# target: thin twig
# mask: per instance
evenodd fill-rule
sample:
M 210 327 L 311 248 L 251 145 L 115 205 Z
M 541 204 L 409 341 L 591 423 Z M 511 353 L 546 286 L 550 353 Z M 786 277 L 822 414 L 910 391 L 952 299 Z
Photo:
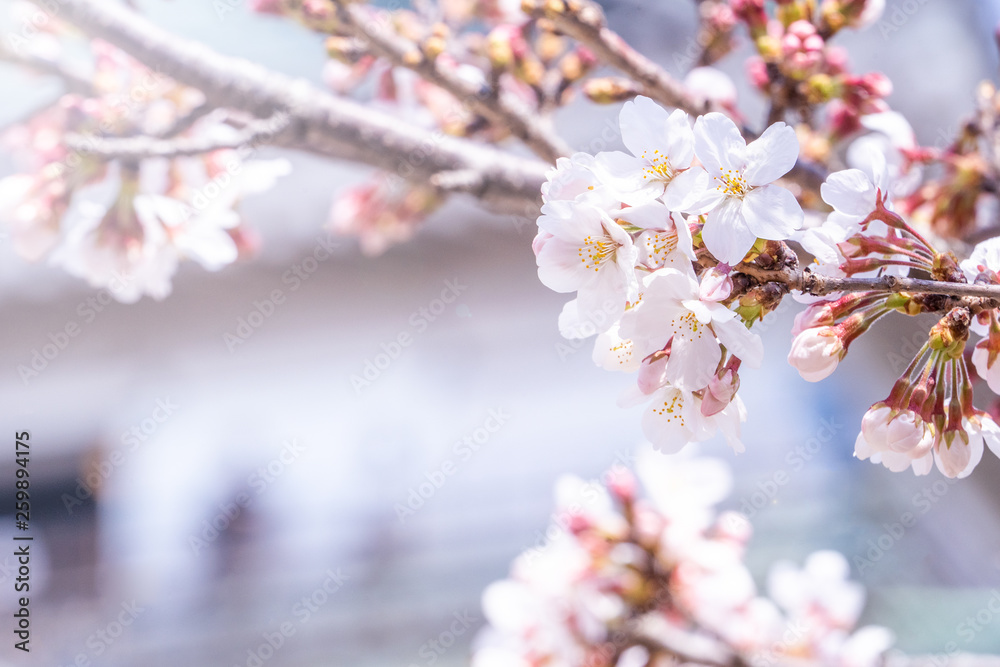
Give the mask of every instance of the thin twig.
M 642 94 L 664 105 L 682 109 L 693 115 L 703 114 L 713 109 L 709 106 L 699 105 L 680 83 L 658 65 L 634 49 L 619 35 L 607 27 L 605 15 L 599 6 L 589 0 L 527 0 L 521 6 L 531 17 L 549 19 L 559 31 L 573 38 L 591 50 L 599 60 L 621 71 L 642 85 Z
M 270 118 L 253 121 L 237 132 L 235 136 L 224 138 L 198 137 L 186 137 L 170 139 L 160 139 L 142 136 L 117 138 L 113 137 L 101 137 L 72 133 L 65 135 L 66 147 L 72 151 L 97 157 L 106 160 L 121 159 L 172 158 L 202 154 L 224 149 L 232 149 L 269 142 L 272 137 L 286 128 L 290 117 L 286 112 L 279 112 Z
M 429 57 L 414 45 L 369 16 L 364 6 L 340 0 L 335 0 L 343 24 L 369 43 L 373 53 L 390 61 L 393 65 L 413 70 L 427 81 L 449 92 L 461 102 L 496 126 L 505 128 L 520 139 L 542 158 L 552 163 L 559 157 L 569 155 L 572 150 L 556 134 L 533 117 L 528 109 L 509 96 L 492 89 L 486 84 L 478 86 L 462 78 L 456 73 L 441 66 L 436 58 Z

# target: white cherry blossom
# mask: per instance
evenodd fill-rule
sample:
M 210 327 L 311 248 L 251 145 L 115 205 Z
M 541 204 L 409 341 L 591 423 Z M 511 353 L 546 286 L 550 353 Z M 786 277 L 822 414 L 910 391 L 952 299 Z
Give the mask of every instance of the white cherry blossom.
M 552 236 L 537 243 L 537 261 L 539 278 L 543 284 L 557 292 L 577 292 L 578 310 L 585 317 L 589 314 L 605 311 L 607 304 L 611 303 L 610 320 L 599 332 L 605 330 L 625 312 L 626 302 L 635 301 L 638 296 L 638 286 L 635 274 L 637 251 L 629 234 L 603 210 L 587 203 L 559 200 L 544 204 L 538 223 L 540 230 Z
M 596 163 L 603 176 L 622 201 L 630 205 L 646 203 L 660 197 L 669 209 L 676 211 L 684 210 L 692 201 L 692 196 L 705 187 L 707 179 L 701 170 L 690 170 L 694 149 L 694 137 L 687 114 L 679 109 L 669 113 L 650 99 L 640 96 L 624 104 L 620 114 L 620 125 L 623 142 L 631 154 L 616 151 L 598 153 Z
M 691 275 L 671 268 L 657 270 L 645 277 L 642 302 L 628 312 L 622 321 L 621 335 L 632 340 L 645 356 L 671 345 L 663 380 L 676 387 L 693 391 L 704 389 L 714 375 L 722 356 L 722 345 L 750 366 L 759 367 L 763 353 L 762 343 L 759 337 L 749 331 L 733 311 L 718 303 L 700 300 L 700 285 Z
M 702 235 L 706 247 L 720 261 L 734 266 L 740 262 L 758 238 L 781 240 L 789 238 L 803 223 L 803 213 L 798 203 L 789 191 L 772 183 L 790 170 L 798 159 L 799 145 L 794 130 L 783 123 L 775 123 L 748 146 L 733 121 L 721 113 L 713 112 L 700 117 L 694 125 L 695 153 L 710 178 L 707 186 L 690 209 L 708 213 Z
M 636 387 L 625 393 L 619 401 L 619 405 L 626 407 L 647 403 L 642 419 L 643 433 L 656 448 L 666 454 L 675 454 L 691 443 L 705 441 L 721 431 L 729 446 L 739 454 L 745 450 L 740 438 L 741 423 L 746 420 L 747 413 L 741 398 L 737 395 L 725 409 L 711 416 L 702 415 L 701 398 L 692 392 L 686 391 L 665 383 L 659 388 L 647 393 Z

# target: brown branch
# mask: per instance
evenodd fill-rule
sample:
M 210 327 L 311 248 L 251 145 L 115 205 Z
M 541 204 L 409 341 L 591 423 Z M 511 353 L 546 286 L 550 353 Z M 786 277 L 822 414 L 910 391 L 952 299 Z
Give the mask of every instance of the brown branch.
M 341 0 L 334 0 L 343 24 L 370 45 L 373 54 L 384 58 L 396 66 L 413 70 L 427 81 L 444 89 L 495 126 L 505 128 L 520 139 L 542 158 L 552 163 L 559 157 L 569 155 L 572 150 L 562 140 L 531 115 L 530 111 L 511 97 L 485 84 L 478 86 L 459 77 L 457 73 L 440 66 L 437 59 L 429 56 L 412 43 L 373 20 L 362 5 Z
M 221 55 L 199 43 L 177 37 L 118 4 L 99 0 L 56 0 L 61 17 L 87 33 L 110 42 L 133 57 L 174 80 L 202 91 L 209 103 L 218 108 L 237 109 L 262 119 L 281 111 L 289 113 L 289 126 L 273 137 L 273 144 L 319 155 L 367 164 L 422 184 L 439 172 L 474 170 L 483 175 L 482 200 L 498 209 L 521 212 L 536 207 L 548 165 L 538 160 L 522 158 L 479 143 L 451 137 L 411 125 L 406 121 L 319 90 L 304 80 L 294 79 L 241 59 Z
M 989 309 L 1000 308 L 1000 285 L 970 284 L 885 275 L 873 278 L 831 277 L 815 273 L 807 268 L 802 270 L 792 268 L 774 269 L 765 269 L 752 263 L 740 263 L 733 268 L 734 272 L 747 275 L 762 283 L 775 283 L 783 285 L 788 289 L 815 296 L 824 296 L 837 293 L 852 292 L 909 293 L 934 296 L 951 297 L 936 304 L 934 309 L 948 310 L 954 307 L 967 307 L 973 314 Z
M 190 137 L 167 139 L 141 136 L 133 137 L 101 137 L 72 133 L 66 135 L 64 141 L 69 150 L 106 160 L 121 159 L 172 158 L 204 154 L 212 151 L 268 143 L 289 125 L 289 115 L 284 112 L 279 112 L 267 119 L 251 121 L 233 137 L 222 139 L 203 137 Z

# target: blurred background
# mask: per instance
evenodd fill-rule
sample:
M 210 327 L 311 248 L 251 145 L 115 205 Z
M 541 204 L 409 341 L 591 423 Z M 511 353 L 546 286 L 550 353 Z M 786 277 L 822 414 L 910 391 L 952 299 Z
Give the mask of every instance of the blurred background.
M 270 192 L 247 200 L 242 208 L 263 241 L 260 256 L 214 274 L 183 264 L 168 299 L 119 305 L 53 266 L 29 265 L 0 243 L 0 418 L 8 445 L 0 463 L 0 508 L 13 508 L 13 432 L 30 430 L 32 495 L 32 652 L 14 652 L 8 628 L 13 600 L 12 514 L 0 514 L 1 661 L 19 665 L 172 666 L 462 665 L 481 620 L 479 597 L 486 584 L 505 576 L 515 555 L 541 542 L 552 513 L 552 486 L 562 472 L 595 478 L 616 462 L 627 462 L 641 441 L 639 412 L 616 408 L 616 398 L 633 378 L 601 371 L 590 360 L 590 347 L 561 340 L 555 322 L 565 298 L 542 287 L 535 274 L 532 221 L 483 213 L 469 201 L 452 201 L 412 241 L 373 259 L 362 256 L 354 240 L 333 238 L 324 228 L 333 191 L 362 179 L 364 169 L 265 149 L 260 157 L 287 156 L 295 170 Z M 746 453 L 737 457 L 720 441 L 702 449 L 731 463 L 737 487 L 727 506 L 750 513 L 756 530 L 748 561 L 762 583 L 769 563 L 829 547 L 843 552 L 870 593 L 864 620 L 892 627 L 907 652 L 940 653 L 953 640 L 964 650 L 1000 653 L 1000 617 L 967 641 L 958 628 L 1000 592 L 1000 462 L 990 455 L 962 484 L 893 473 L 851 457 L 862 413 L 885 395 L 926 331 L 900 317 L 876 326 L 828 381 L 810 386 L 785 363 L 796 306 L 790 302 L 762 325 L 768 365 L 743 377 Z M 888 0 L 886 17 L 903 12 L 900 29 L 843 35 L 857 71 L 883 70 L 896 84 L 891 104 L 910 119 L 922 144 L 944 143 L 970 108 L 975 84 L 997 78 L 997 2 Z M 322 39 L 286 21 L 255 15 L 238 2 L 223 19 L 209 0 L 138 0 L 141 10 L 169 30 L 321 85 Z M 604 1 L 612 27 L 678 75 L 696 23 L 691 1 Z M 58 82 L 0 66 L 0 123 L 7 124 L 60 93 Z M 574 146 L 586 148 L 618 111 L 580 103 L 562 112 L 559 127 Z M 38 376 L 25 381 L 17 370 L 72 321 L 81 329 Z M 762 103 L 743 87 L 740 100 L 750 119 L 758 119 Z M 237 346 L 228 338 L 257 310 L 251 335 Z M 723 66 L 740 84 L 741 52 L 725 58 Z M 12 156 L 0 153 L 0 176 L 14 172 Z M 331 242 L 337 245 L 326 260 L 305 261 Z M 900 533 L 896 526 L 907 511 L 917 520 Z M 307 274 L 295 290 L 288 272 Z M 262 303 L 280 289 L 281 304 Z

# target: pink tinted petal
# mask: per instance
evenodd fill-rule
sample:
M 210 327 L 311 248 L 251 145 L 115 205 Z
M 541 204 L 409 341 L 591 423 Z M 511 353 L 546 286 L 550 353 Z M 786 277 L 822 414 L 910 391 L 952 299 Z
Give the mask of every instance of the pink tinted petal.
M 982 437 L 971 437 L 968 445 L 963 442 L 961 438 L 956 437 L 948 448 L 943 441 L 935 450 L 935 462 L 939 470 L 946 476 L 950 478 L 963 478 L 968 476 L 981 459 L 983 451 Z
M 762 135 L 746 147 L 747 165 L 744 175 L 745 180 L 752 186 L 759 186 L 769 184 L 782 176 L 792 169 L 799 155 L 799 144 L 794 130 L 781 122 L 769 126 Z
M 559 239 L 553 238 L 548 241 L 540 250 L 537 256 L 538 274 L 540 280 L 547 288 L 563 293 L 576 291 L 589 278 L 592 271 L 588 271 L 580 261 L 578 245 L 567 243 Z

